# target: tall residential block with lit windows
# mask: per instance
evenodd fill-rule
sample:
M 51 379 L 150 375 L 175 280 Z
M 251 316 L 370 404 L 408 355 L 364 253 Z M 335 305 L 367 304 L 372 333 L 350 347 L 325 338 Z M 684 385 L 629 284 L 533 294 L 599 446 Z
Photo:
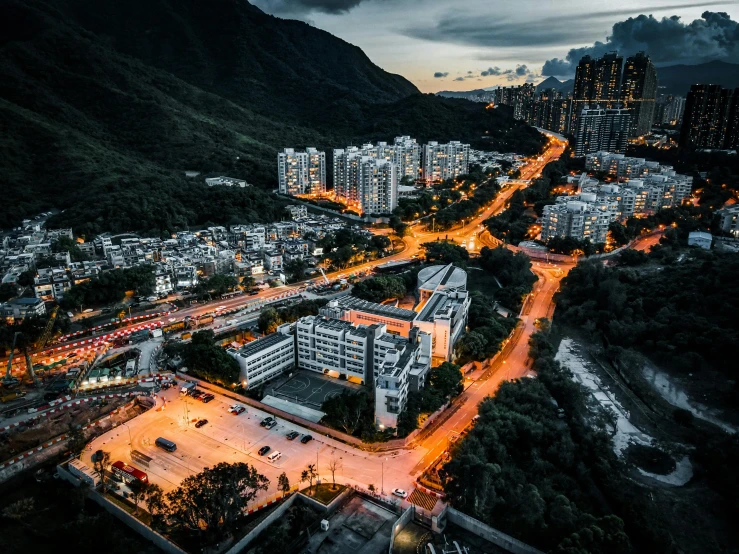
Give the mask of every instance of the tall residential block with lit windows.
M 739 147 L 739 89 L 724 89 L 720 85 L 704 84 L 692 85 L 686 99 L 680 136 L 680 146 L 713 149 L 734 149 Z
M 541 239 L 545 242 L 555 237 L 568 237 L 580 240 L 589 240 L 592 244 L 605 243 L 610 223 L 616 220 L 618 214 L 611 202 L 600 202 L 594 194 L 581 194 L 578 200 L 565 199 L 561 202 L 543 207 Z
M 424 145 L 423 162 L 423 178 L 428 184 L 455 178 L 468 172 L 469 160 L 469 153 L 470 145 L 461 143 L 460 141 L 451 141 L 445 145 L 431 140 L 428 144 Z
M 393 161 L 396 149 L 383 141 L 374 146 L 367 143 L 360 148 L 352 147 L 333 150 L 334 192 L 337 200 L 344 203 L 350 208 L 365 214 L 389 214 L 397 205 L 397 191 L 399 178 L 397 165 Z
M 324 194 L 326 190 L 326 169 L 325 152 L 312 148 L 308 148 L 303 152 L 297 152 L 291 148 L 286 148 L 278 154 L 278 180 L 280 193 L 291 195 L 313 194 L 315 195 Z
M 610 109 L 596 108 L 586 108 L 582 110 L 579 116 L 576 138 L 575 155 L 579 157 L 599 151 L 604 151 L 620 153 L 625 151 L 631 123 L 631 110 L 614 108 Z
M 398 169 L 398 178 L 401 180 L 406 177 L 415 181 L 420 177 L 420 166 L 421 152 L 420 147 L 416 140 L 408 136 L 399 136 L 394 139 L 392 160 L 396 165 Z
M 655 66 L 644 52 L 640 52 L 627 58 L 624 67 L 621 91 L 621 99 L 624 108 L 632 109 L 630 136 L 637 137 L 649 134 L 655 117 L 655 105 L 657 89 L 657 74 Z

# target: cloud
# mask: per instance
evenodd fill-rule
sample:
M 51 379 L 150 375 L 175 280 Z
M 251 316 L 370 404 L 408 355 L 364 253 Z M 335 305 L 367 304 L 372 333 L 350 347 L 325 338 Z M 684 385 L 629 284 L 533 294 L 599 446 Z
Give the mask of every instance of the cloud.
M 609 51 L 617 51 L 626 57 L 640 51 L 646 51 L 656 65 L 672 65 L 680 63 L 694 64 L 716 59 L 739 64 L 739 23 L 733 20 L 727 13 L 704 11 L 700 18 L 686 24 L 682 22 L 678 16 L 666 17 L 658 19 L 650 15 L 640 15 L 614 24 L 610 35 L 605 42 L 596 41 L 592 46 L 570 49 L 564 58 L 553 58 L 544 63 L 541 73 L 547 76 L 551 75 L 564 77 L 573 75 L 578 62 L 585 55 L 598 57 Z
M 463 81 L 466 79 L 463 77 L 458 77 L 453 80 L 457 81 Z
M 447 72 L 435 72 L 433 76 L 435 77 L 433 78 L 444 78 L 448 76 L 450 74 Z
M 364 0 L 253 0 L 253 3 L 266 12 L 271 14 L 278 15 L 300 16 L 312 12 L 320 12 L 330 14 L 340 14 L 348 12 L 360 4 Z
M 488 68 L 487 70 L 483 70 L 480 75 L 483 77 L 490 76 L 506 76 L 508 81 L 514 81 L 518 80 L 522 77 L 527 77 L 527 82 L 531 79 L 539 78 L 540 76 L 531 71 L 525 64 L 519 64 L 513 69 L 506 69 L 504 70 L 497 66 Z

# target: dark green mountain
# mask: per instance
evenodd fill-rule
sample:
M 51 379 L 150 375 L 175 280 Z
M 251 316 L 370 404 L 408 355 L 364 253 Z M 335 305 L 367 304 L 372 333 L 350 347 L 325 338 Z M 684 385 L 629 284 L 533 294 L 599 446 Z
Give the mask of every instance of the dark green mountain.
M 420 94 L 412 84 L 375 66 L 358 48 L 305 24 L 270 17 L 244 1 L 228 0 L 126 0 L 0 0 L 0 191 L 0 226 L 5 227 L 53 206 L 65 209 L 52 223 L 73 226 L 78 233 L 137 230 L 154 233 L 209 223 L 279 219 L 283 207 L 268 190 L 276 186 L 276 152 L 284 146 L 329 148 L 367 140 L 391 140 L 395 134 L 410 134 L 421 141 L 459 139 L 492 148 L 509 148 L 530 154 L 541 146 L 540 135 L 500 110 L 485 110 L 472 103 Z M 254 187 L 236 190 L 208 189 L 201 179 L 185 179 L 184 170 L 226 174 L 247 179 Z

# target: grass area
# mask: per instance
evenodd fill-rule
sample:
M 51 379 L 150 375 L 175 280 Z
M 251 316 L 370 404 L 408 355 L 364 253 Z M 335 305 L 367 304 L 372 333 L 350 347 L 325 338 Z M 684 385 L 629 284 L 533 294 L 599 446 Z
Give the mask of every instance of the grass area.
M 105 498 L 118 506 L 148 526 L 151 526 L 151 514 L 146 511 L 143 500 L 139 505 L 138 513 L 135 505 L 127 500 L 118 495 L 111 492 L 107 492 Z
M 337 484 L 335 486 L 331 483 L 321 483 L 323 484 L 313 486 L 312 489 L 307 488 L 302 490 L 302 493 L 319 502 L 325 505 L 329 504 L 345 490 L 346 486 Z

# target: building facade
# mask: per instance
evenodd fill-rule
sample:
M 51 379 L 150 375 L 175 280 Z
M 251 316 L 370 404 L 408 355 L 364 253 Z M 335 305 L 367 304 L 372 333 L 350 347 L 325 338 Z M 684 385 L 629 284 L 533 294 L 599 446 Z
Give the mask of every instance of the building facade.
M 580 114 L 576 136 L 575 155 L 579 157 L 602 150 L 618 153 L 625 151 L 631 124 L 631 114 L 630 110 L 618 108 L 584 108 Z
M 449 179 L 453 179 L 468 172 L 469 160 L 469 144 L 463 144 L 459 141 L 451 141 L 446 144 L 440 144 L 434 141 L 424 145 L 423 166 L 423 178 L 427 184 L 443 181 Z
M 280 193 L 290 195 L 302 195 L 306 194 L 319 195 L 326 193 L 326 168 L 325 153 L 314 148 L 308 148 L 303 152 L 298 152 L 291 148 L 286 148 L 278 154 L 278 184 Z
M 253 389 L 295 367 L 295 351 L 294 338 L 290 331 L 290 325 L 282 325 L 276 332 L 247 344 L 239 349 L 230 348 L 226 351 L 236 360 L 240 368 L 240 380 L 243 386 L 248 389 Z
M 624 67 L 621 91 L 621 100 L 623 107 L 632 110 L 630 136 L 637 137 L 649 134 L 654 121 L 657 86 L 657 75 L 655 66 L 644 52 L 640 52 L 627 58 Z
M 724 89 L 720 85 L 704 84 L 692 85 L 686 99 L 680 136 L 680 147 L 687 147 L 715 149 L 734 149 L 739 147 L 739 89 Z

